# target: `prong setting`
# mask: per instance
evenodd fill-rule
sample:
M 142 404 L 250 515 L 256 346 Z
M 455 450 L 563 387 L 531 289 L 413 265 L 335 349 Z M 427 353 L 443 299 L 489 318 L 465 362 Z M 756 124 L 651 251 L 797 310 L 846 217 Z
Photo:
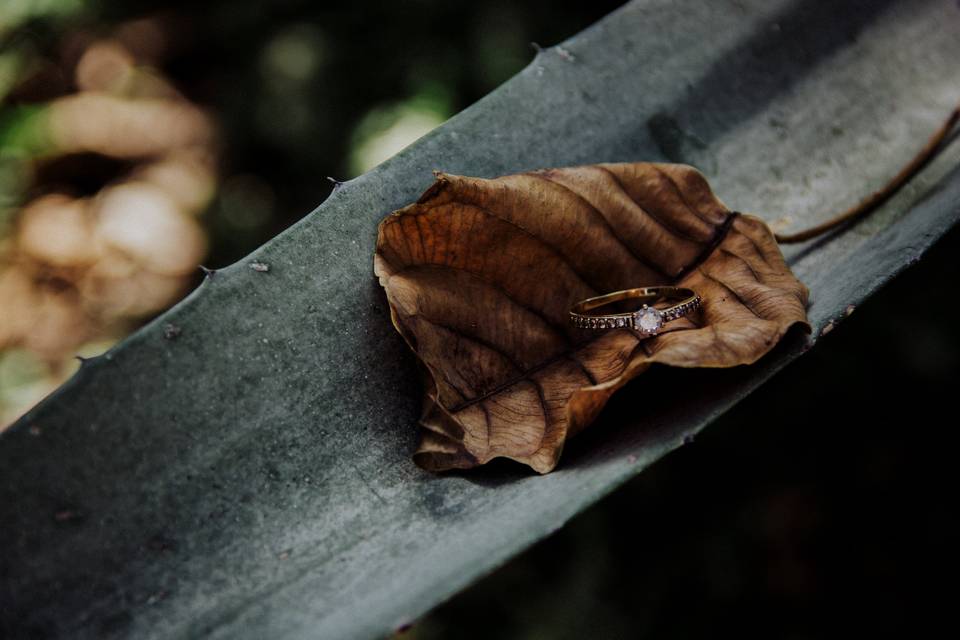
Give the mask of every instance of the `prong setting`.
M 663 314 L 657 309 L 644 304 L 641 309 L 637 310 L 634 314 L 634 325 L 639 332 L 644 335 L 655 335 L 662 328 L 664 321 Z

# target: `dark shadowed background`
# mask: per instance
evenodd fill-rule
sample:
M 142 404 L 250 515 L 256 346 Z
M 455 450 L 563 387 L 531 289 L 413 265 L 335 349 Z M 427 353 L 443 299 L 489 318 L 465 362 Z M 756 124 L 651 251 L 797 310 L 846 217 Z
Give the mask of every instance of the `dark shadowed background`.
M 72 373 L 75 354 L 96 354 L 179 299 L 198 281 L 197 263 L 219 267 L 233 262 L 310 211 L 331 192 L 332 182 L 360 174 L 489 92 L 531 60 L 535 42 L 552 46 L 617 7 L 620 2 L 310 2 L 302 0 L 184 2 L 49 0 L 1 3 L 0 16 L 0 429 Z M 710 637 L 730 633 L 789 638 L 915 634 L 949 621 L 950 562 L 958 532 L 951 462 L 957 439 L 947 405 L 957 387 L 960 356 L 953 297 L 931 307 L 950 287 L 960 235 L 954 230 L 927 258 L 861 308 L 815 349 L 686 446 L 571 522 L 568 526 L 441 607 L 403 634 L 412 638 L 476 637 L 535 638 Z

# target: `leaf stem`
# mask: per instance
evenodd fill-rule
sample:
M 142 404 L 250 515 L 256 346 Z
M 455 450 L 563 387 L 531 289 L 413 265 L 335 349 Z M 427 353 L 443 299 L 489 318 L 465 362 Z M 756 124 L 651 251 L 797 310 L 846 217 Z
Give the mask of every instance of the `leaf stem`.
M 830 230 L 869 214 L 893 195 L 942 149 L 942 144 L 960 120 L 960 105 L 958 105 L 941 126 L 931 137 L 926 144 L 909 163 L 905 166 L 883 187 L 852 207 L 824 223 L 802 231 L 790 234 L 775 234 L 776 239 L 780 244 L 797 243 L 814 238 Z

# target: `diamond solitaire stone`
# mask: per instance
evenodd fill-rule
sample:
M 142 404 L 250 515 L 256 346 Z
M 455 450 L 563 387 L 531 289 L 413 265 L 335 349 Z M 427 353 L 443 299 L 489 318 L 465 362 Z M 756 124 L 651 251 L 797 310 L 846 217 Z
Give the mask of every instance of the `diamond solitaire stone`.
M 634 318 L 635 324 L 639 331 L 646 335 L 653 335 L 657 333 L 662 326 L 664 321 L 660 311 L 652 307 L 645 306 L 634 313 Z

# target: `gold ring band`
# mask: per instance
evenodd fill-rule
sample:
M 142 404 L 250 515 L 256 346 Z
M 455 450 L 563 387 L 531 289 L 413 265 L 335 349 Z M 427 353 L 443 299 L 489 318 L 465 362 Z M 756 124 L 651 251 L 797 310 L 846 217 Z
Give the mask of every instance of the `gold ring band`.
M 626 328 L 635 330 L 644 335 L 655 335 L 665 323 L 687 315 L 700 307 L 702 299 L 694 290 L 686 288 L 667 286 L 655 286 L 623 290 L 585 299 L 575 304 L 569 313 L 572 324 L 576 327 L 586 329 L 607 329 Z M 642 303 L 642 307 L 634 311 L 602 315 L 588 314 L 583 312 L 613 303 L 633 298 Z M 661 309 L 653 308 L 652 303 L 661 299 L 678 301 L 671 306 Z

